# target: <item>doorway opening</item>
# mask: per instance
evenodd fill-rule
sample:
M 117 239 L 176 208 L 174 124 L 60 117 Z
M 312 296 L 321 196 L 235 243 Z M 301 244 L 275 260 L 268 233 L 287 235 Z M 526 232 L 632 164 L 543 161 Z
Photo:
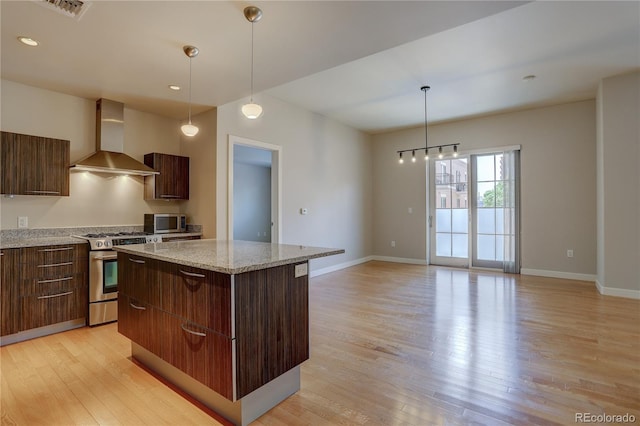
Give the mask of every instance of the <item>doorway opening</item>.
M 281 147 L 257 141 L 230 135 L 228 150 L 229 160 L 228 167 L 229 171 L 228 182 L 228 239 L 278 243 L 281 239 Z

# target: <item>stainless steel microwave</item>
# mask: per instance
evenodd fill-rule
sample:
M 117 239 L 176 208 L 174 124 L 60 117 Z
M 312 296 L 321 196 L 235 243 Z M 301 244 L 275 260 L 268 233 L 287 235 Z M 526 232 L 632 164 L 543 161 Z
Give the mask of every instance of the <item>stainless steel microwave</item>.
M 152 234 L 172 233 L 181 232 L 186 232 L 186 215 L 178 214 L 144 214 L 144 232 Z

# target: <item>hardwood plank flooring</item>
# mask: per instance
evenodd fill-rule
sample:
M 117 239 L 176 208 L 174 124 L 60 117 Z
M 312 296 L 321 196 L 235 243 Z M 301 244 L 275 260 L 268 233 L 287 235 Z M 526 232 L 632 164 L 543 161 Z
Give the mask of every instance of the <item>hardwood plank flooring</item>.
M 500 425 L 538 425 L 575 424 L 576 413 L 634 416 L 636 424 L 640 423 L 640 301 L 599 295 L 593 283 L 440 267 L 386 263 L 375 261 L 311 279 L 310 288 L 311 358 L 302 365 L 302 389 L 254 422 L 255 425 L 460 425 L 471 424 Z M 75 425 L 104 424 L 137 425 L 216 425 L 220 424 L 131 361 L 129 340 L 117 333 L 116 324 L 80 329 L 0 348 L 1 425 Z

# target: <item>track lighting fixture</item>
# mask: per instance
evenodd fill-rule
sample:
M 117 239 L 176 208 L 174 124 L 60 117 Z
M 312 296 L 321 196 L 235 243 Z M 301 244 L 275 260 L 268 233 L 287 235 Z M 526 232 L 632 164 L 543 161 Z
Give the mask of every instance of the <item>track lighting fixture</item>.
M 254 23 L 259 21 L 262 17 L 262 10 L 254 6 L 249 6 L 244 9 L 244 16 L 251 24 L 251 89 L 250 102 L 242 106 L 242 113 L 249 119 L 255 119 L 261 116 L 263 109 L 259 104 L 253 102 L 253 97 L 254 52 Z
M 191 119 L 191 83 L 192 79 L 191 66 L 191 60 L 199 54 L 198 47 L 188 45 L 183 47 L 184 54 L 189 58 L 189 107 L 188 124 L 181 125 L 181 130 L 185 136 L 192 137 L 196 135 L 199 131 L 198 127 L 192 124 Z
M 426 93 L 431 87 L 426 85 L 420 88 L 424 93 L 424 116 L 425 138 L 425 147 L 412 148 L 404 150 L 398 150 L 397 152 L 399 155 L 399 163 L 402 164 L 404 163 L 402 156 L 403 152 L 412 151 L 412 162 L 416 162 L 415 151 L 425 150 L 425 155 L 424 157 L 425 161 L 429 160 L 429 149 L 438 148 L 438 158 L 442 159 L 444 155 L 443 151 L 443 147 L 453 146 L 453 156 L 456 157 L 458 156 L 458 148 L 459 143 L 448 144 L 429 146 L 428 143 L 427 112 L 427 98 Z

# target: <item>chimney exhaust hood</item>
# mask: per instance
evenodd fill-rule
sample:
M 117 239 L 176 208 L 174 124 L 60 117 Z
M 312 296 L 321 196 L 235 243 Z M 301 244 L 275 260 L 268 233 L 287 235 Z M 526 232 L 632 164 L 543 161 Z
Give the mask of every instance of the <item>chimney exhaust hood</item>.
M 159 173 L 142 163 L 123 153 L 124 143 L 124 104 L 119 102 L 106 99 L 99 99 L 96 103 L 96 152 L 78 161 L 69 167 L 75 170 L 144 176 L 154 175 Z

